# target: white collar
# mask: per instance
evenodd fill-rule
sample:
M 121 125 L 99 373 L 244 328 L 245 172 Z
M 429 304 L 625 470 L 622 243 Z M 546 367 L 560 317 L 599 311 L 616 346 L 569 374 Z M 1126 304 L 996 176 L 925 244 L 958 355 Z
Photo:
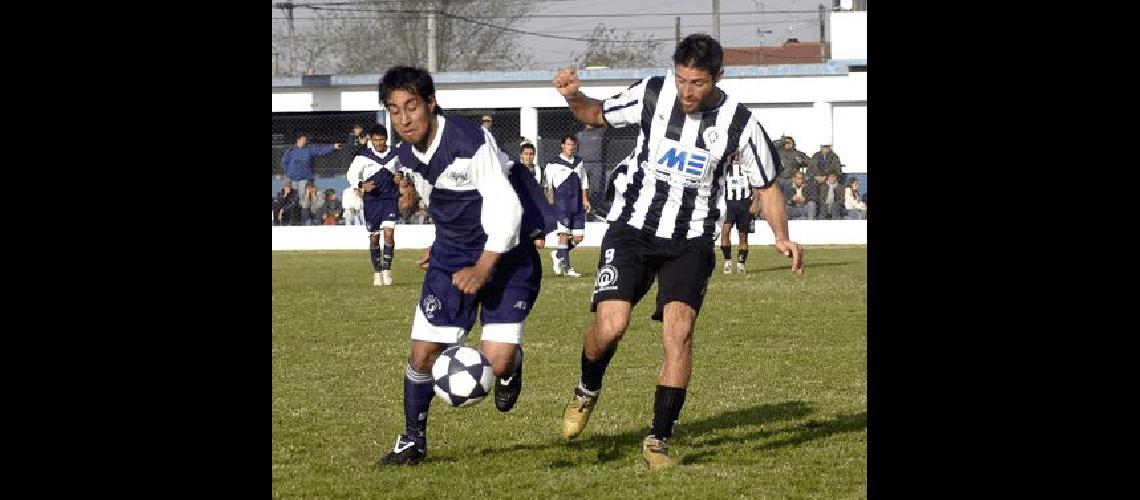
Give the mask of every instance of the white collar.
M 422 163 L 427 164 L 429 163 L 439 145 L 442 132 L 446 124 L 446 119 L 441 115 L 433 115 L 433 118 L 437 120 L 437 127 L 430 144 L 426 152 L 421 154 L 414 144 L 409 144 L 411 151 Z

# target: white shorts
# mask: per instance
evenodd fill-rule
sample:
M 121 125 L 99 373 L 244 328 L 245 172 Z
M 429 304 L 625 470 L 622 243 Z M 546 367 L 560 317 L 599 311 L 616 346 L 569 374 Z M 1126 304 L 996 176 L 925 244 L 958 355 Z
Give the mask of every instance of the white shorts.
M 560 222 L 556 222 L 556 234 L 562 233 L 569 234 L 572 236 L 584 236 L 584 229 L 576 229 L 570 230 L 564 225 Z
M 470 331 L 460 327 L 432 325 L 423 314 L 422 310 L 417 304 L 410 339 L 443 344 L 452 344 L 463 343 Z M 483 325 L 483 330 L 481 336 L 481 341 L 490 341 L 513 344 L 521 344 L 523 329 L 523 323 L 490 323 Z

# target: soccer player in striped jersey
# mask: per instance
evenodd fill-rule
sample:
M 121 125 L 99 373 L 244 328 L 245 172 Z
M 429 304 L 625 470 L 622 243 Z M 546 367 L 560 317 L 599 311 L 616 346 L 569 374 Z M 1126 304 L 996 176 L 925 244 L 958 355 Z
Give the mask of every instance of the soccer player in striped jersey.
M 387 146 L 388 135 L 385 126 L 376 123 L 367 130 L 368 144 L 358 150 L 348 170 L 346 176 L 351 186 L 359 187 L 363 192 L 363 210 L 370 243 L 370 256 L 374 271 L 373 286 L 387 286 L 393 283 L 390 270 L 394 251 L 394 228 L 398 213 L 399 189 L 394 180 L 400 164 L 395 151 Z M 381 252 L 379 238 L 382 230 L 384 237 L 384 244 Z
M 499 411 L 510 411 L 521 392 L 523 323 L 538 296 L 541 277 L 541 261 L 532 241 L 553 229 L 553 215 L 542 213 L 545 202 L 541 189 L 524 167 L 509 167 L 490 132 L 473 122 L 456 117 L 444 118 L 436 101 L 434 85 L 430 74 L 421 68 L 393 67 L 384 74 L 379 85 L 379 98 L 390 115 L 393 128 L 404 142 L 395 148 L 403 167 L 416 173 L 432 186 L 428 207 L 436 228 L 435 239 L 417 262 L 426 271 L 411 330 L 412 347 L 405 370 L 403 400 L 406 432 L 398 436 L 394 448 L 379 459 L 382 465 L 415 465 L 426 457 L 428 409 L 433 396 L 431 366 L 444 347 L 463 343 L 479 314 L 483 324 L 480 349 L 489 360 L 496 378 L 494 403 Z
M 560 143 L 561 153 L 547 164 L 545 171 L 547 182 L 546 187 L 552 195 L 554 209 L 558 219 L 558 233 L 559 241 L 557 249 L 551 252 L 554 274 L 575 277 L 582 276 L 570 265 L 569 252 L 584 239 L 585 212 L 591 209 L 588 197 L 588 180 L 582 159 L 575 154 L 577 140 L 575 136 L 567 134 L 562 138 Z
M 792 259 L 792 272 L 803 273 L 803 255 L 800 245 L 789 239 L 782 191 L 773 183 L 780 168 L 761 123 L 743 104 L 715 86 L 723 75 L 721 44 L 707 34 L 693 34 L 678 43 L 673 56 L 674 69 L 663 76 L 645 78 L 610 98 L 599 100 L 582 95 L 576 68 L 564 68 L 555 75 L 553 83 L 579 121 L 596 126 L 620 127 L 635 124 L 641 127 L 632 162 L 615 168 L 614 201 L 607 218 L 610 223 L 602 241 L 591 309 L 595 314 L 584 331 L 580 381 L 564 411 L 561 434 L 569 440 L 579 436 L 599 398 L 603 375 L 629 323 L 632 308 L 647 293 L 655 278 L 660 280 L 653 320 L 663 321 L 664 360 L 657 377 L 653 420 L 642 446 L 642 457 L 653 471 L 676 464 L 668 455 L 667 442 L 684 403 L 691 372 L 693 329 L 715 261 L 713 249 L 724 211 L 724 175 L 729 157 L 739 153 L 743 172 L 758 193 L 779 252 Z
M 738 261 L 735 267 L 738 273 L 745 273 L 745 265 L 748 255 L 748 234 L 754 231 L 754 218 L 760 211 L 760 196 L 753 193 L 759 189 L 751 187 L 740 163 L 739 155 L 733 155 L 727 167 L 725 174 L 725 190 L 724 195 L 726 204 L 725 219 L 721 229 L 721 240 L 720 247 L 725 260 L 724 265 L 724 274 L 730 274 L 733 268 L 732 264 L 730 235 L 733 225 L 737 227 L 738 237 Z

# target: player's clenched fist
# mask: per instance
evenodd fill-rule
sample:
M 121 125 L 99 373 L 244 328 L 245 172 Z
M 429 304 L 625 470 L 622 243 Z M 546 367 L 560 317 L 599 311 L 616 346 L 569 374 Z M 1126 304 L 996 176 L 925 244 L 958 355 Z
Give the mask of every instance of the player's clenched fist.
M 560 70 L 555 76 L 553 82 L 554 86 L 559 93 L 565 97 L 573 97 L 579 91 L 580 83 L 577 73 L 576 67 L 567 67 Z

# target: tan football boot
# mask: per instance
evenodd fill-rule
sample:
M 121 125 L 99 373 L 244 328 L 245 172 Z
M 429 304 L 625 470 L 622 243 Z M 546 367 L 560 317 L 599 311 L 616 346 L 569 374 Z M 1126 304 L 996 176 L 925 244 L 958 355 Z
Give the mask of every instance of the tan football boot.
M 561 432 L 563 437 L 569 440 L 578 436 L 585 428 L 592 410 L 596 404 L 598 396 L 579 395 L 575 392 L 566 406 L 564 412 Z
M 671 467 L 676 465 L 675 461 L 668 456 L 668 448 L 665 440 L 661 440 L 652 436 L 648 436 L 643 440 L 642 447 L 643 459 L 651 470 L 659 470 Z

